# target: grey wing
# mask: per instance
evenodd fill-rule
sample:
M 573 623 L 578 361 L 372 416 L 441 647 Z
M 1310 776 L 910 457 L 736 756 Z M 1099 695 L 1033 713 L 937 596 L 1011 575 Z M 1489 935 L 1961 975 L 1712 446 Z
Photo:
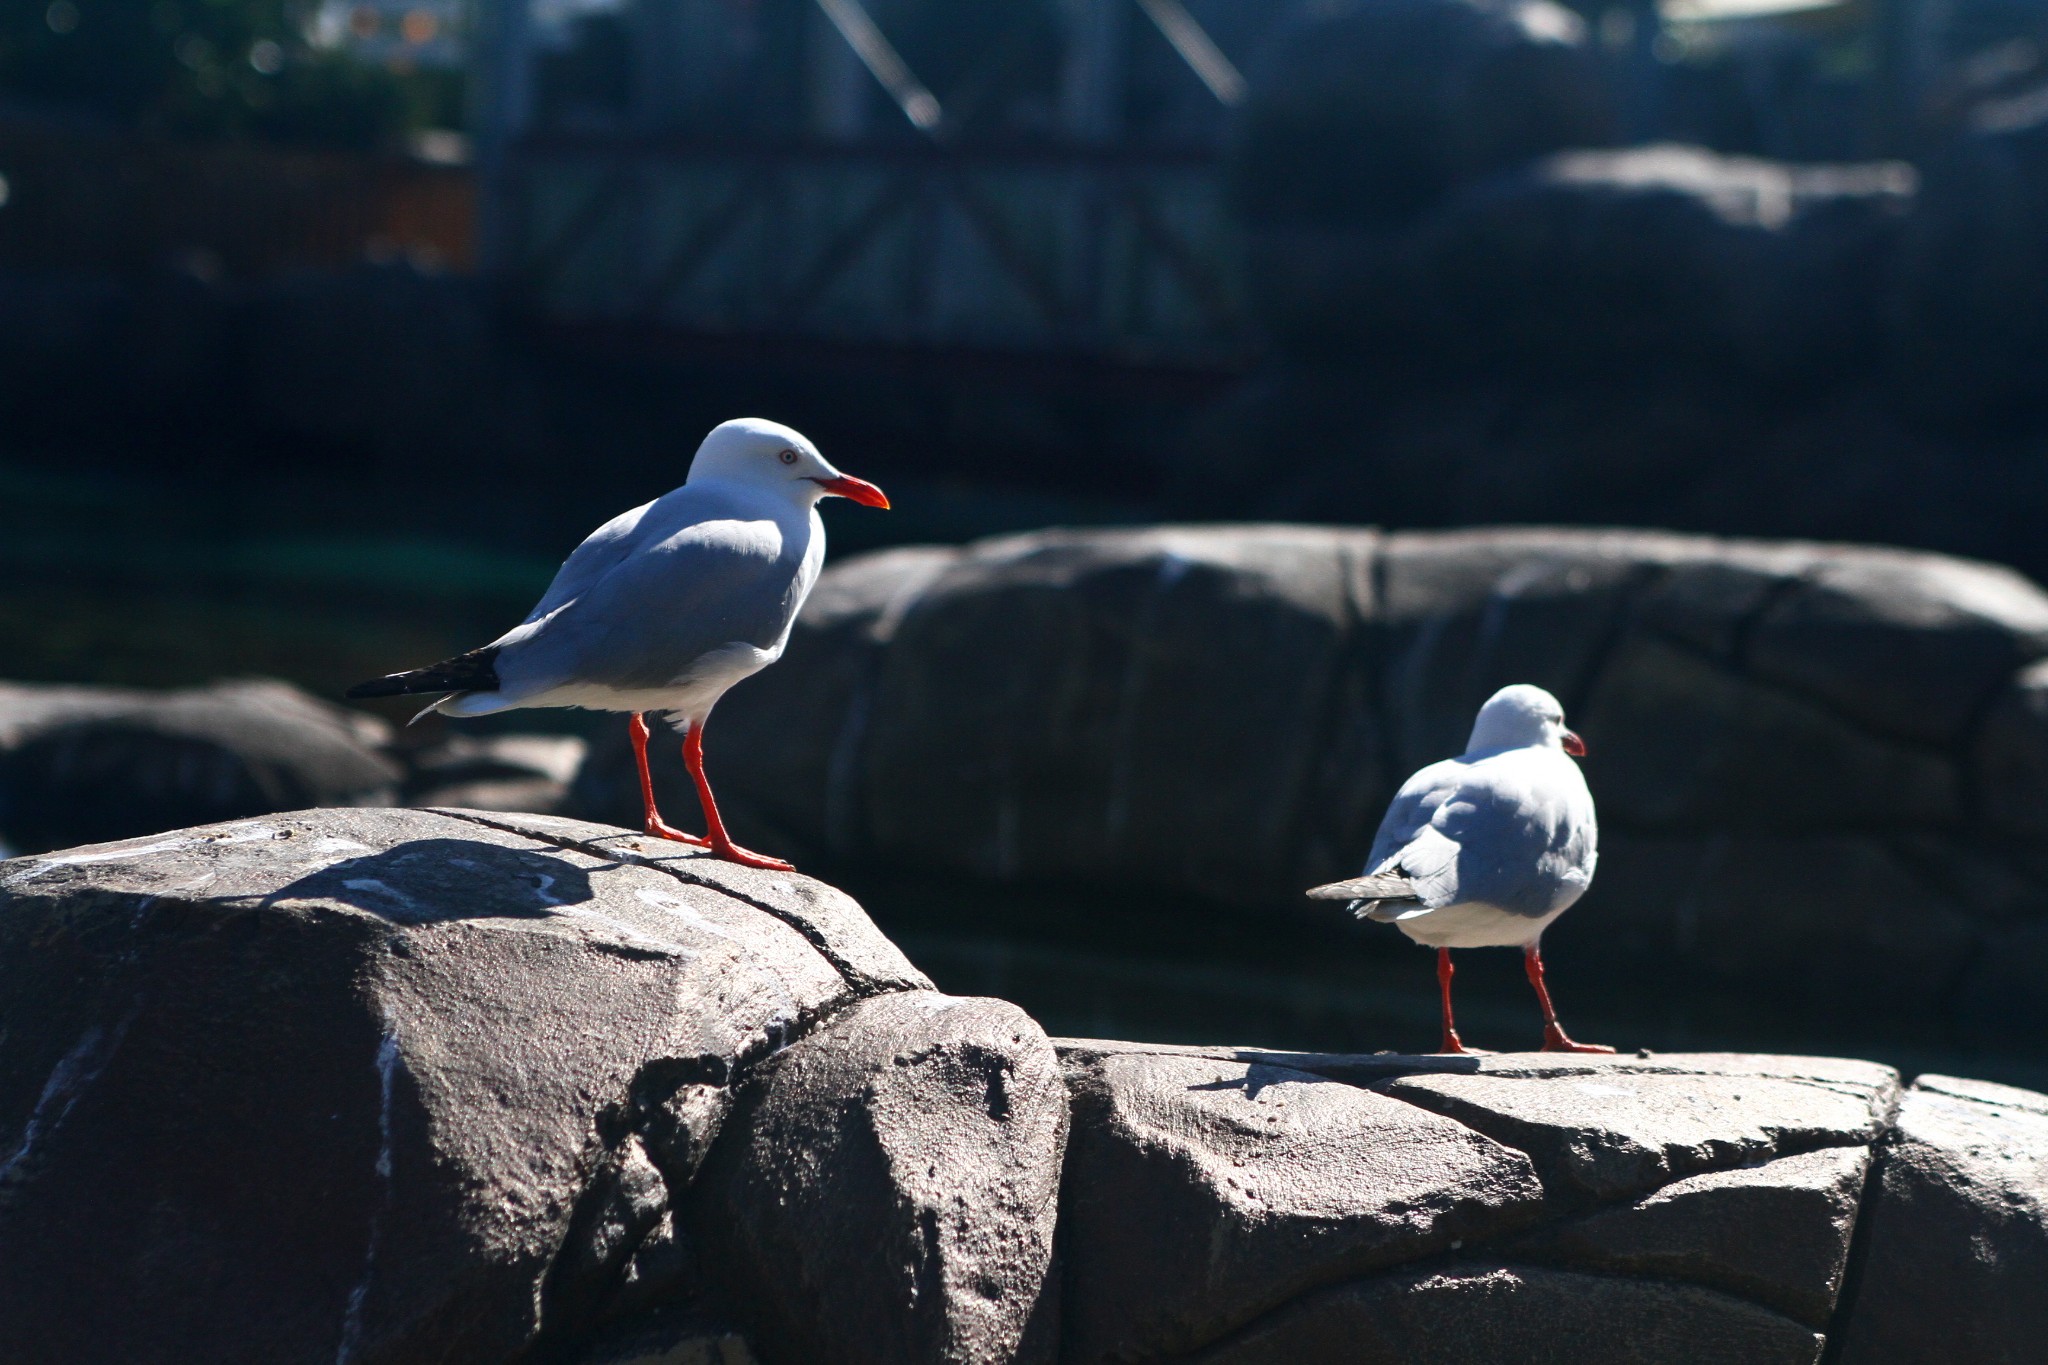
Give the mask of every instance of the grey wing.
M 1569 800 L 1541 791 L 1516 770 L 1478 766 L 1436 810 L 1429 831 L 1419 836 L 1401 861 L 1417 863 L 1417 873 L 1449 893 L 1450 899 L 1435 903 L 1482 902 L 1518 915 L 1539 918 L 1557 908 L 1560 898 L 1581 890 L 1590 878 L 1592 829 L 1589 822 L 1577 819 Z
M 688 527 L 662 540 L 643 544 L 592 582 L 508 653 L 517 655 L 501 665 L 501 673 L 515 671 L 538 688 L 574 681 L 628 690 L 666 687 L 687 678 L 693 665 L 726 646 L 739 644 L 773 650 L 785 636 L 806 587 L 801 561 L 785 556 L 782 538 L 772 522 L 714 521 Z
M 656 504 L 652 501 L 617 515 L 588 536 L 561 565 L 546 591 L 522 624 L 530 624 L 543 618 L 579 596 L 632 553 L 637 546 L 649 511 Z

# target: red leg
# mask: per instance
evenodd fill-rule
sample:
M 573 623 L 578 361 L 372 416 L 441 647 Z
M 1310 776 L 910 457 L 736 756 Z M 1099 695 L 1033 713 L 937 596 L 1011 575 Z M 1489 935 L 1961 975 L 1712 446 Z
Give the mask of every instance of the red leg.
M 1439 947 L 1437 973 L 1441 992 L 1443 1036 L 1440 1053 L 1461 1054 L 1466 1051 L 1454 1026 L 1451 993 L 1451 984 L 1454 972 L 1449 948 Z
M 724 827 L 704 771 L 702 749 L 703 722 L 690 726 L 686 734 L 683 747 L 685 763 L 695 783 L 707 826 L 710 850 L 715 856 L 747 866 L 769 870 L 794 871 L 793 863 L 751 852 L 732 843 Z
M 644 830 L 646 834 L 701 847 L 709 846 L 709 840 L 672 828 L 662 821 L 656 805 L 647 754 L 647 746 L 650 732 L 642 714 L 636 712 L 630 716 L 629 729 L 636 757 L 644 811 Z
M 1610 1054 L 1615 1052 L 1614 1047 L 1576 1043 L 1567 1036 L 1558 1021 L 1546 986 L 1539 946 L 1534 943 L 1525 946 L 1525 972 L 1538 997 L 1545 1021 L 1545 1033 L 1542 1050 L 1575 1053 L 1593 1053 Z

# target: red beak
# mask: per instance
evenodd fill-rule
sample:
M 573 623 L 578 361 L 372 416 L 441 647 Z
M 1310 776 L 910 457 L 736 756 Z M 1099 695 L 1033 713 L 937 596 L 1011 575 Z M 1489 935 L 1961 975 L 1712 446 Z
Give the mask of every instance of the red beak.
M 1583 740 L 1574 732 L 1566 731 L 1562 738 L 1562 747 L 1566 753 L 1575 757 L 1584 757 L 1587 753 L 1587 748 Z
M 861 504 L 882 509 L 889 509 L 891 505 L 886 495 L 876 486 L 863 480 L 849 476 L 840 476 L 833 478 L 813 478 L 825 491 L 827 495 L 844 497 Z

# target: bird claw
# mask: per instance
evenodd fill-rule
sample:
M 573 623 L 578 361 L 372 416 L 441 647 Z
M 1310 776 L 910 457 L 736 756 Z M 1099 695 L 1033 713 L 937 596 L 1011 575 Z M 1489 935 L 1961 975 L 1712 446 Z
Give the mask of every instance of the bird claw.
M 1610 1046 L 1578 1043 L 1569 1038 L 1560 1027 L 1553 1025 L 1547 1027 L 1541 1051 L 1583 1054 L 1616 1054 L 1616 1049 Z
M 795 872 L 795 866 L 790 862 L 747 850 L 729 842 L 709 844 L 712 856 L 744 866 L 763 870 Z
M 649 819 L 644 826 L 644 833 L 650 837 L 656 837 L 700 848 L 711 848 L 711 842 L 708 838 L 694 835 L 674 828 L 657 819 Z

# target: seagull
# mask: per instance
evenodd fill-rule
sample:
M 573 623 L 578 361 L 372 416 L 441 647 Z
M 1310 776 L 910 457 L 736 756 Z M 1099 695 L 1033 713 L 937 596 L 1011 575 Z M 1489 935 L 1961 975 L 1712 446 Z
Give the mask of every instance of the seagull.
M 520 708 L 562 706 L 628 713 L 648 834 L 709 849 L 714 856 L 751 867 L 794 871 L 791 863 L 742 849 L 729 838 L 704 772 L 701 741 L 708 713 L 728 688 L 779 659 L 823 562 L 826 536 L 815 505 L 829 495 L 884 509 L 891 505 L 879 487 L 836 470 L 798 431 L 771 421 L 745 417 L 720 424 L 700 444 L 683 486 L 606 522 L 576 547 L 526 620 L 490 644 L 442 662 L 363 683 L 345 693 L 351 699 L 425 693 L 445 693 L 423 711 L 467 718 Z M 683 753 L 708 829 L 704 838 L 668 826 L 657 811 L 647 756 L 647 712 L 663 713 L 684 732 Z
M 1479 710 L 1464 755 L 1426 766 L 1404 782 L 1383 818 L 1363 877 L 1317 886 L 1306 893 L 1312 899 L 1348 901 L 1355 916 L 1393 923 L 1412 940 L 1437 949 L 1445 1054 L 1466 1052 L 1453 1023 L 1451 948 L 1519 945 L 1545 1020 L 1544 1051 L 1612 1053 L 1612 1047 L 1576 1043 L 1562 1030 L 1546 987 L 1539 943 L 1542 932 L 1587 891 L 1596 863 L 1597 826 L 1592 796 L 1574 759 L 1586 755 L 1584 741 L 1565 727 L 1562 706 L 1548 691 L 1519 683 L 1499 690 Z

